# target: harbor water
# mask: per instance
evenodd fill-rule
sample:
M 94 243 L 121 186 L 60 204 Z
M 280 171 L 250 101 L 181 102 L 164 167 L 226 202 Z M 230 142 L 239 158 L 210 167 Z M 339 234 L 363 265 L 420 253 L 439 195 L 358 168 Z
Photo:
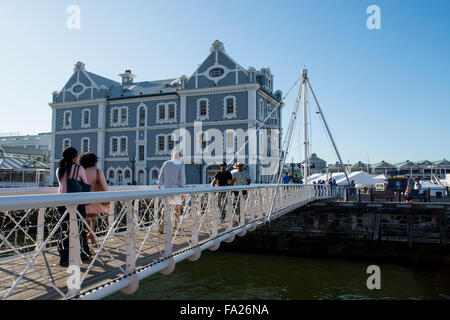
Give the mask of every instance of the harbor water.
M 119 292 L 104 299 L 194 300 L 201 299 L 210 300 L 271 299 L 275 300 L 332 299 L 344 300 L 353 299 L 450 299 L 450 272 L 447 262 L 425 267 L 383 262 L 309 258 L 271 254 L 247 253 L 224 251 L 219 250 L 215 252 L 203 252 L 201 259 L 196 262 L 184 261 L 176 265 L 175 272 L 169 276 L 156 274 L 142 281 L 137 292 L 131 295 L 126 295 Z M 381 271 L 381 289 L 368 290 L 367 285 L 367 267 L 374 264 L 379 266 Z

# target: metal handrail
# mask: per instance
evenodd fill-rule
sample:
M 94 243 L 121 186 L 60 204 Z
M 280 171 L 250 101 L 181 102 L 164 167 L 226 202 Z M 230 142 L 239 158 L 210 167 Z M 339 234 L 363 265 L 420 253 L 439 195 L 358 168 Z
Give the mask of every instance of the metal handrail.
M 78 205 L 103 202 L 118 201 L 123 201 L 155 197 L 164 197 L 183 194 L 206 193 L 215 191 L 219 192 L 236 191 L 263 188 L 276 187 L 276 184 L 253 184 L 255 185 L 241 186 L 219 187 L 203 187 L 181 188 L 141 190 L 121 191 L 92 192 L 76 193 L 54 194 L 25 195 L 0 197 L 0 210 L 9 210 L 14 209 L 18 210 L 30 208 L 40 208 L 52 206 L 59 206 Z M 312 186 L 319 187 L 322 185 L 302 185 L 290 184 L 282 186 Z

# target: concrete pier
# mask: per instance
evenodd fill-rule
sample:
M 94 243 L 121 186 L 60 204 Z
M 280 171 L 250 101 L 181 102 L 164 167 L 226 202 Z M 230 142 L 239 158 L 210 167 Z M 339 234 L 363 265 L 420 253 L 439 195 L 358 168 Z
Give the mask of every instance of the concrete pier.
M 450 203 L 404 203 L 386 202 L 380 203 L 329 201 L 319 201 L 294 211 L 269 224 L 265 225 L 246 237 L 240 239 L 225 247 L 233 250 L 254 251 L 274 251 L 291 254 L 322 256 L 386 259 L 391 260 L 409 260 L 425 262 L 448 260 L 450 256 L 449 244 L 450 228 Z

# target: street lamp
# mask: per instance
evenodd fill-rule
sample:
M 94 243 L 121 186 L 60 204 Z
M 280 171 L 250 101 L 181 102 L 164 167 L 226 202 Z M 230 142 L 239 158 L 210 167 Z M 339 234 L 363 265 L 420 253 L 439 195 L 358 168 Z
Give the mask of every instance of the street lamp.
M 130 158 L 129 159 L 130 164 L 131 162 L 132 172 L 132 185 L 136 185 L 135 176 L 135 163 L 136 163 L 134 154 L 134 152 Z

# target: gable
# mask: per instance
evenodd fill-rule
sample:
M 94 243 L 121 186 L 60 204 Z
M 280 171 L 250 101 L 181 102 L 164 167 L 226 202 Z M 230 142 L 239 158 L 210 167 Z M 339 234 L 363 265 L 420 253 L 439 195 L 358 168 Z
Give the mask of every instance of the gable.
M 100 86 L 105 86 L 109 90 L 113 85 L 121 85 L 114 81 L 86 71 L 84 63 L 78 62 L 75 66 L 74 73 L 69 79 L 54 99 L 54 103 L 64 103 L 85 100 L 90 100 L 100 98 Z
M 201 88 L 218 86 L 235 85 L 249 83 L 249 77 L 247 71 L 233 59 L 225 53 L 222 42 L 216 41 L 211 48 L 211 52 L 195 71 L 187 81 L 186 84 L 186 88 L 189 89 Z

